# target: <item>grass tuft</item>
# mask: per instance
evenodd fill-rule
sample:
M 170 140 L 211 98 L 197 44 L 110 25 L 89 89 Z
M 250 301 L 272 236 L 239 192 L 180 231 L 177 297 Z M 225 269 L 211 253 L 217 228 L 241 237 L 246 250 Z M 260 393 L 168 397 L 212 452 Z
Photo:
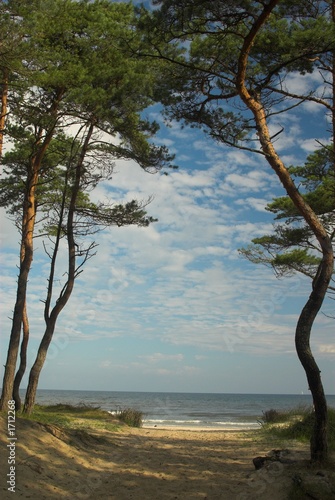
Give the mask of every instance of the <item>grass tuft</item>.
M 264 412 L 263 411 L 263 415 L 262 419 L 263 423 L 269 423 L 267 424 L 281 422 L 286 420 L 287 416 L 284 412 L 280 412 L 274 409 L 271 409 Z
M 143 422 L 143 413 L 140 411 L 135 409 L 129 408 L 125 408 L 120 411 L 117 416 L 119 420 L 123 421 L 124 422 L 128 425 L 132 427 L 141 427 Z

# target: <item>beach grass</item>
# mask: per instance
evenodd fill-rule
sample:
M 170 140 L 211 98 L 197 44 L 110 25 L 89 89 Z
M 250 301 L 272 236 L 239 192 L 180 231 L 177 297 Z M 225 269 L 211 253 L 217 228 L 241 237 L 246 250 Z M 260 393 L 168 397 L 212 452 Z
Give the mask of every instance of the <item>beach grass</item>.
M 91 430 L 97 429 L 114 431 L 118 431 L 125 424 L 132 427 L 142 427 L 143 412 L 131 408 L 121 409 L 116 415 L 112 415 L 99 407 L 83 404 L 74 405 L 62 404 L 54 405 L 35 405 L 33 413 L 27 418 L 41 423 L 54 425 L 65 428 Z M 311 407 L 299 406 L 288 411 L 280 411 L 273 409 L 263 412 L 263 417 L 259 420 L 260 430 L 252 433 L 256 440 L 268 440 L 268 442 L 284 443 L 294 440 L 304 443 L 308 443 L 311 437 L 314 420 L 314 413 Z M 328 443 L 330 451 L 335 451 L 335 408 L 328 408 Z
M 143 412 L 132 408 L 125 408 L 120 410 L 116 415 L 112 415 L 99 407 L 84 404 L 72 405 L 62 403 L 54 405 L 35 405 L 33 413 L 27 418 L 45 424 L 57 425 L 61 427 L 77 429 L 104 429 L 113 431 L 118 430 L 121 426 L 125 424 L 131 427 L 142 427 L 143 419 Z
M 143 414 L 141 411 L 131 408 L 125 408 L 119 412 L 117 416 L 119 420 L 126 423 L 128 425 L 132 427 L 142 427 L 143 421 Z
M 118 419 L 99 407 L 83 404 L 76 405 L 60 404 L 54 405 L 35 405 L 33 412 L 30 416 L 21 415 L 22 417 L 45 424 L 55 425 L 60 427 L 72 429 L 88 429 L 86 430 L 103 429 L 113 431 L 117 430 L 122 426 Z
M 270 437 L 285 441 L 290 440 L 296 440 L 305 443 L 309 442 L 312 432 L 315 416 L 313 408 L 300 406 L 286 412 L 273 409 L 264 412 L 261 422 L 261 434 L 265 437 Z M 335 451 L 335 408 L 328 408 L 328 445 L 330 451 Z

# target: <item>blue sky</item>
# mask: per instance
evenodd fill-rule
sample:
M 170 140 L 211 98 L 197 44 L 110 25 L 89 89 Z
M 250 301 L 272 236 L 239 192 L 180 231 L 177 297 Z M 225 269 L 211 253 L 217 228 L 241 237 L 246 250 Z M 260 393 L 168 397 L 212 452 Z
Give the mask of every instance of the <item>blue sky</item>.
M 147 111 L 149 117 L 160 122 L 162 127 L 156 139 L 157 144 L 166 144 L 175 155 L 179 169 L 166 175 L 145 173 L 133 162 L 117 161 L 113 179 L 99 186 L 91 195 L 94 200 L 112 199 L 116 202 L 153 197 L 147 212 L 160 220 L 147 228 L 113 228 L 97 235 L 97 255 L 87 263 L 76 283 L 73 295 L 59 319 L 47 361 L 40 378 L 40 389 L 82 389 L 86 390 L 261 393 L 308 393 L 306 378 L 295 352 L 294 335 L 296 321 L 310 290 L 310 282 L 302 276 L 277 281 L 269 269 L 251 264 L 240 257 L 236 249 L 248 244 L 252 238 L 272 230 L 272 216 L 263 209 L 273 197 L 285 194 L 263 157 L 218 145 L 200 131 L 181 127 L 173 121 L 167 129 L 158 108 L 154 107 Z M 271 124 L 274 131 L 284 124 L 285 129 L 276 142 L 277 150 L 288 164 L 300 162 L 317 147 L 315 140 L 328 140 L 327 119 L 314 105 L 305 104 L 296 114 L 280 115 L 280 122 Z M 11 316 L 15 300 L 19 234 L 1 211 L 1 367 L 5 363 Z M 35 241 L 36 252 L 30 278 L 28 308 L 31 330 L 29 365 L 33 362 L 39 340 L 43 332 L 43 300 L 46 288 L 47 263 L 41 239 Z M 312 348 L 320 367 L 326 392 L 334 395 L 335 368 L 334 321 L 320 313 L 313 330 Z M 292 76 L 291 87 L 318 83 L 318 75 Z M 335 304 L 327 299 L 323 312 L 331 313 Z M 64 279 L 60 269 L 58 276 L 60 285 Z

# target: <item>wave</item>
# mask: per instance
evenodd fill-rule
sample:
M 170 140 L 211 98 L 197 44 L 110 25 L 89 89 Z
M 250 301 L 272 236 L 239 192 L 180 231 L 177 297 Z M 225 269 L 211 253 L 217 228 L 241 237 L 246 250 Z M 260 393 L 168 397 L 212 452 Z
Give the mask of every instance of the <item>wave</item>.
M 193 427 L 210 428 L 233 429 L 254 429 L 259 427 L 259 422 L 250 422 L 242 421 L 238 422 L 234 421 L 214 421 L 192 420 L 186 420 L 150 419 L 143 419 L 144 426 L 153 427 L 161 427 L 165 426 L 174 427 Z

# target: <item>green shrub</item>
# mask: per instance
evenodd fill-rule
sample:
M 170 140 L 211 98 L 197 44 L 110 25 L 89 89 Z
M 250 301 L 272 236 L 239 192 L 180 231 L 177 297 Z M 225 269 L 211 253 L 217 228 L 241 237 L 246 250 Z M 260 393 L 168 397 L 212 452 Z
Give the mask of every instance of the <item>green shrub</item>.
M 281 439 L 296 439 L 304 442 L 308 442 L 312 435 L 315 416 L 314 410 L 310 407 L 298 407 L 296 409 L 281 413 L 271 410 L 263 414 L 263 422 L 262 424 L 263 432 Z M 335 450 L 335 408 L 328 408 L 328 445 L 330 450 Z M 285 424 L 283 425 L 276 425 L 278 424 Z
M 118 419 L 124 422 L 128 425 L 132 427 L 141 427 L 142 425 L 143 413 L 140 411 L 135 409 L 129 408 L 125 408 L 120 411 L 117 415 Z
M 57 404 L 55 405 L 35 405 L 33 412 L 29 417 L 22 415 L 23 418 L 37 421 L 44 424 L 50 424 L 73 429 L 82 428 L 93 429 L 97 428 L 113 430 L 117 430 L 117 420 L 99 407 L 96 407 L 84 404 L 75 405 L 61 404 Z
M 289 439 L 297 439 L 303 441 L 309 441 L 312 434 L 315 417 L 314 411 L 310 411 L 303 414 L 293 422 L 289 422 L 287 426 L 282 429 L 283 436 Z
M 274 409 L 271 409 L 264 412 L 263 411 L 262 421 L 265 423 L 273 423 L 285 421 L 287 417 L 285 413 L 281 412 L 278 411 Z

